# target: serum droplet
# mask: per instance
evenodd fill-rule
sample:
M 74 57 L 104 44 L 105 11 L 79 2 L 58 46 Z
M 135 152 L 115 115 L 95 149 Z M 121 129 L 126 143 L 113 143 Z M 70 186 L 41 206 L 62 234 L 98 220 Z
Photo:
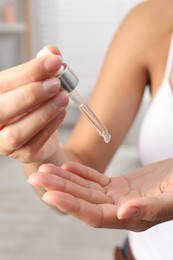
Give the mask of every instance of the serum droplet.
M 111 139 L 111 136 L 109 132 L 104 133 L 106 132 L 104 132 L 102 135 L 105 143 L 109 143 Z

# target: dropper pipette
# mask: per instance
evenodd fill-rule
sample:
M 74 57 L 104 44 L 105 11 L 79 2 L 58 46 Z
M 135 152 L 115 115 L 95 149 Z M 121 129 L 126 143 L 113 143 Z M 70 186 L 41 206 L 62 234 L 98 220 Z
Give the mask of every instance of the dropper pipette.
M 66 63 L 63 63 L 63 64 L 58 73 L 57 74 L 58 78 L 60 79 L 62 88 L 68 91 L 70 97 L 75 104 L 79 109 L 87 118 L 90 122 L 95 128 L 98 132 L 100 136 L 102 136 L 106 144 L 107 143 L 110 141 L 111 137 L 111 136 L 107 129 L 106 128 L 100 121 L 85 101 L 81 96 L 76 89 L 75 89 L 79 82 L 79 80 L 72 70 L 69 67 Z

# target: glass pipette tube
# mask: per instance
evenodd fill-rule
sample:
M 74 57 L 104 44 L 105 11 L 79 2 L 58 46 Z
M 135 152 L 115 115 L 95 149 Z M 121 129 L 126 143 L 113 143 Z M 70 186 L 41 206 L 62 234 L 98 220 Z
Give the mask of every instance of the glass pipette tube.
M 69 95 L 72 100 L 82 113 L 86 116 L 89 121 L 95 128 L 98 131 L 99 135 L 103 137 L 105 143 L 107 143 L 110 141 L 111 137 L 111 136 L 107 129 L 106 128 L 100 121 L 81 96 L 76 89 L 75 89 L 79 81 L 77 77 L 74 73 L 68 66 L 67 64 L 63 63 L 62 67 L 61 68 L 58 72 L 57 75 L 61 82 L 61 87 L 69 92 Z
M 111 136 L 108 131 L 105 127 L 100 121 L 94 113 L 90 108 L 85 102 L 84 100 L 77 91 L 77 90 L 74 89 L 73 91 L 69 93 L 69 95 L 70 97 L 77 106 L 81 112 L 85 115 L 92 125 L 93 125 L 100 135 L 101 136 L 103 137 L 105 143 L 108 143 L 110 141 L 111 137 Z

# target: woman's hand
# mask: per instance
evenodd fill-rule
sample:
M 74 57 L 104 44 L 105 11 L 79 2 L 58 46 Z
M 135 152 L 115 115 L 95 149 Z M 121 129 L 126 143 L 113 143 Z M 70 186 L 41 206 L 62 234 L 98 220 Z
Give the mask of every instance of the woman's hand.
M 60 90 L 60 81 L 54 76 L 61 66 L 62 60 L 60 53 L 55 47 L 51 46 L 47 48 L 53 53 L 36 59 L 34 59 L 26 63 L 4 71 L 0 71 L 0 150 L 0 154 L 8 156 L 17 159 L 22 162 L 26 163 L 45 159 L 52 155 L 55 151 L 57 143 L 57 136 L 56 129 L 62 121 L 65 116 L 65 110 L 68 103 L 68 98 L 66 92 Z
M 64 164 L 61 168 L 48 164 L 43 165 L 39 168 L 39 172 L 33 174 L 29 177 L 28 182 L 34 185 L 38 185 L 47 190 L 43 197 L 44 201 L 60 210 L 73 216 L 94 227 L 113 228 L 118 228 L 136 231 L 142 231 L 162 222 L 173 219 L 173 159 L 149 165 L 139 169 L 132 173 L 119 177 L 114 177 L 110 178 L 92 169 L 76 163 L 69 162 Z

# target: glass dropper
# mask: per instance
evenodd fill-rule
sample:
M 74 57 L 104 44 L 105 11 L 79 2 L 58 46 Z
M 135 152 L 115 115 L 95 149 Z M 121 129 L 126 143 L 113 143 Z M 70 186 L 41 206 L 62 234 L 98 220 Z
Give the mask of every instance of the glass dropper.
M 107 129 L 106 128 L 100 121 L 85 101 L 81 96 L 77 90 L 75 89 L 79 82 L 79 80 L 75 74 L 69 67 L 66 63 L 63 63 L 62 67 L 60 69 L 57 74 L 57 75 L 61 82 L 61 87 L 64 89 L 68 91 L 70 97 L 75 104 L 82 113 L 86 116 L 89 121 L 95 128 L 98 132 L 100 136 L 102 136 L 106 144 L 107 143 L 110 141 L 111 137 L 111 136 Z

